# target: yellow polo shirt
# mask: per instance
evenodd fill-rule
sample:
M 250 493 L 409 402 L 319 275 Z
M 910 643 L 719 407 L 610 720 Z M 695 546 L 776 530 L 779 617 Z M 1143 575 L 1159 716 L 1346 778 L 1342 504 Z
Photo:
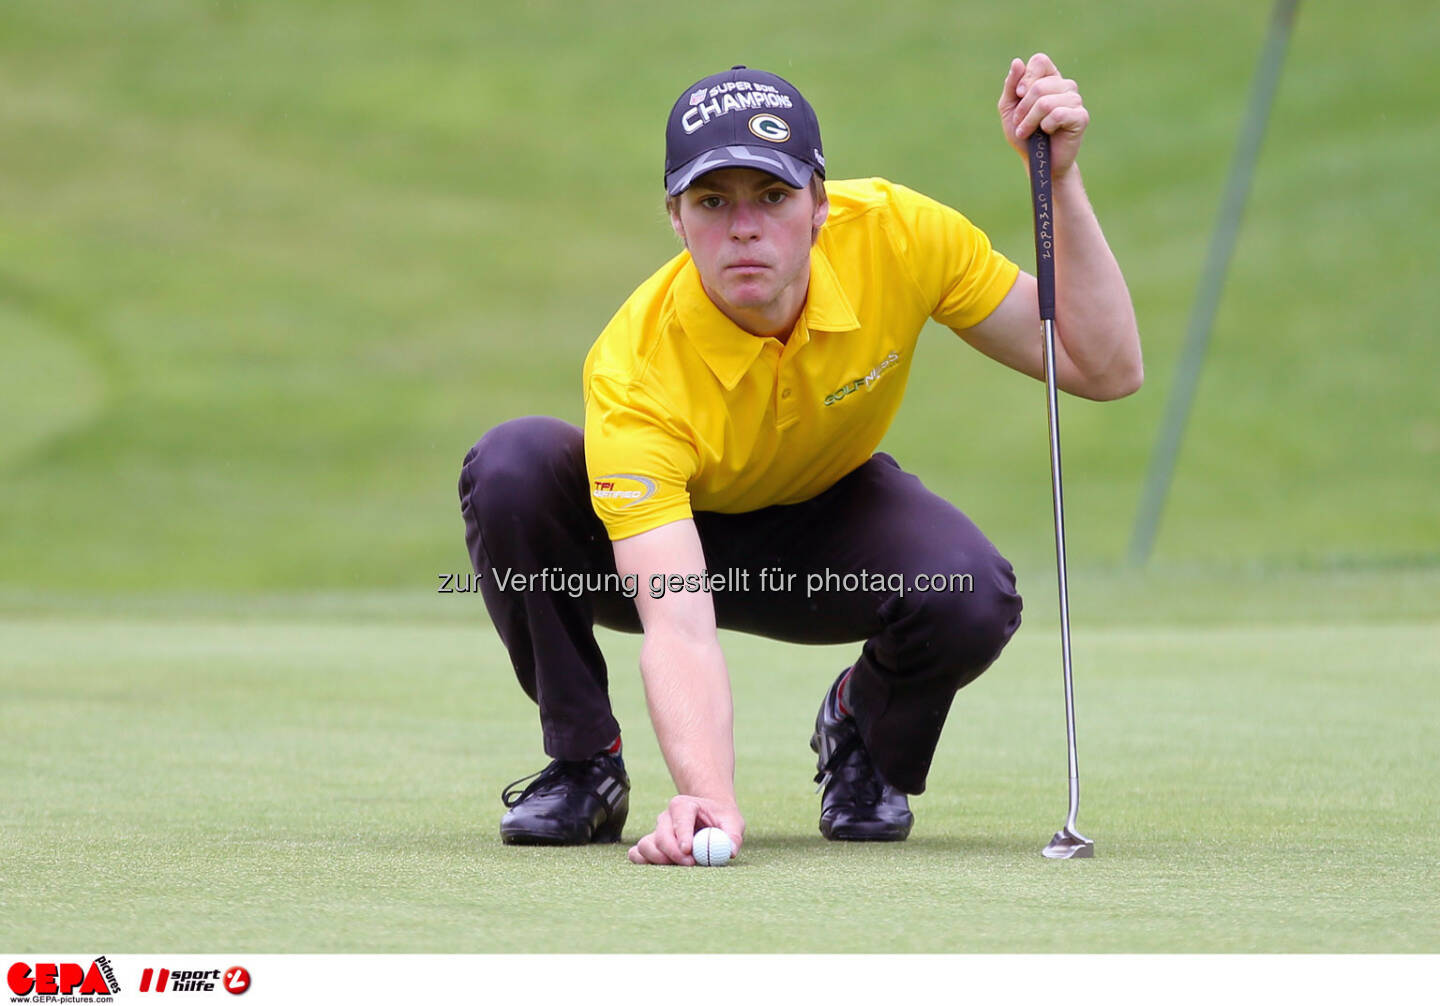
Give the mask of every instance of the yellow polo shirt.
M 615 541 L 691 516 L 693 511 L 742 512 L 811 499 L 871 458 L 901 403 L 919 333 L 929 317 L 960 331 L 988 317 L 1014 284 L 1019 268 L 992 248 L 987 236 L 957 211 L 882 178 L 827 182 L 831 210 L 813 249 L 807 303 L 787 342 L 748 334 L 723 315 L 706 294 L 687 251 L 672 259 L 632 294 L 593 344 L 584 365 L 585 445 L 592 504 Z

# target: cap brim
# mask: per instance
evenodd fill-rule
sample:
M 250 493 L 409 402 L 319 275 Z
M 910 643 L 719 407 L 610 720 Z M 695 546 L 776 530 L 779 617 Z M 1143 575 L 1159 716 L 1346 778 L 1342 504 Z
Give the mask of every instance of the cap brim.
M 759 170 L 773 175 L 794 188 L 803 188 L 808 184 L 815 171 L 814 167 L 778 150 L 742 145 L 728 145 L 708 150 L 664 176 L 667 194 L 674 197 L 684 191 L 700 176 L 711 171 L 729 167 L 745 167 Z

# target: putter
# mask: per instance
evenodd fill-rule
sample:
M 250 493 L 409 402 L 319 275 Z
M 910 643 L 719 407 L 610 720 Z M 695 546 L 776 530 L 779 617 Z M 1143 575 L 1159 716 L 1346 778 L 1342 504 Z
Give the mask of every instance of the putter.
M 1055 371 L 1055 326 L 1054 227 L 1051 182 L 1050 136 L 1037 127 L 1028 140 L 1029 161 L 1034 214 L 1039 312 L 1042 321 L 1056 552 L 1069 766 L 1069 814 L 1064 828 L 1055 834 L 1042 853 L 1049 859 L 1091 858 L 1094 854 L 1094 843 L 1076 830 L 1079 801 L 1079 790 L 1069 624 L 1066 558 L 1058 417 L 1058 401 Z

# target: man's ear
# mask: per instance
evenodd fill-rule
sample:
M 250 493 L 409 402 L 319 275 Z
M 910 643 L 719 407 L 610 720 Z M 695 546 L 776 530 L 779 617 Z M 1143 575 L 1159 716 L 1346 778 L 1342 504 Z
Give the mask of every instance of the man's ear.
M 823 225 L 828 218 L 829 206 L 828 197 L 823 197 L 815 206 L 812 218 L 812 245 L 818 240 L 818 236 Z
M 666 207 L 672 228 L 676 235 L 687 248 L 683 224 L 680 217 L 680 197 L 669 197 L 666 202 Z

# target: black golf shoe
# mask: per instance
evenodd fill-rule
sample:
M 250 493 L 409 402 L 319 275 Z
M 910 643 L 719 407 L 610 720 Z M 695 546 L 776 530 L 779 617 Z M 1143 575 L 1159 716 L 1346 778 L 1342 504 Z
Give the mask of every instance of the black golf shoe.
M 839 711 L 838 690 L 843 673 L 827 692 L 819 712 L 810 745 L 818 756 L 818 770 L 815 780 L 823 790 L 819 830 L 827 839 L 849 841 L 901 841 L 907 838 L 914 821 L 906 795 L 887 783 L 874 764 L 862 741 L 854 718 Z
M 584 761 L 554 760 L 540 772 L 513 782 L 501 795 L 507 809 L 499 830 L 505 844 L 570 845 L 618 842 L 628 814 L 629 781 L 621 757 L 603 754 Z M 521 792 L 516 789 L 528 780 L 532 780 Z

